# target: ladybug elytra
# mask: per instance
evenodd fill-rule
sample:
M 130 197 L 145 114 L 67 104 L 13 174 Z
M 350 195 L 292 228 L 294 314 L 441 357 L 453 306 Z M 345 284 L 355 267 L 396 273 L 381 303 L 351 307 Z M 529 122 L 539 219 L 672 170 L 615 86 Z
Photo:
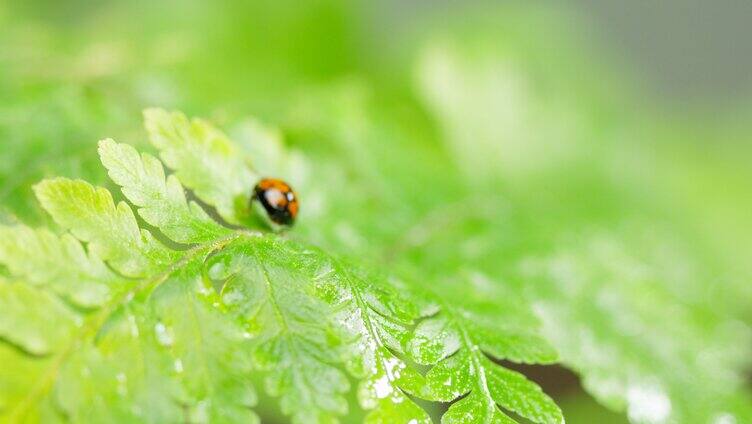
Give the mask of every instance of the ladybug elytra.
M 268 218 L 272 223 L 283 226 L 292 226 L 298 213 L 298 204 L 295 192 L 287 183 L 281 180 L 273 178 L 263 178 L 255 187 L 251 202 L 258 201 L 263 208 Z

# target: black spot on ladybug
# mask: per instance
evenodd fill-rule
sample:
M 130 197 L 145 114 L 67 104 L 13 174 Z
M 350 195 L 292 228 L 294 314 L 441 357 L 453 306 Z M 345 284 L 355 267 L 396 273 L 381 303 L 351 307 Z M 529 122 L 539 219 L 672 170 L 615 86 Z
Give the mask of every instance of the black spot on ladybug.
M 298 212 L 298 204 L 295 192 L 287 183 L 281 180 L 272 178 L 264 178 L 255 186 L 252 201 L 258 201 L 266 212 L 269 219 L 276 224 L 286 226 L 290 226 L 293 224 Z

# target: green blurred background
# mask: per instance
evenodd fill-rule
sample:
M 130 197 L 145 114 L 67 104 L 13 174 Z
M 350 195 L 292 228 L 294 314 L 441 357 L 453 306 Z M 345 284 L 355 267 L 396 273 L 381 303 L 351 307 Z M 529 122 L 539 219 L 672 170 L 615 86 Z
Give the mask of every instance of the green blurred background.
M 606 228 L 608 239 L 626 240 L 637 252 L 660 245 L 641 236 L 667 238 L 690 252 L 670 264 L 688 263 L 713 277 L 704 279 L 690 268 L 695 283 L 665 283 L 662 293 L 694 311 L 720 310 L 724 320 L 752 324 L 752 222 L 752 24 L 752 3 L 743 1 L 709 2 L 694 1 L 634 2 L 580 0 L 535 3 L 420 1 L 355 2 L 331 0 L 290 2 L 200 1 L 78 1 L 0 2 L 0 220 L 45 223 L 31 195 L 31 185 L 45 176 L 67 175 L 107 185 L 96 156 L 96 141 L 107 136 L 147 149 L 139 112 L 147 106 L 163 106 L 210 118 L 242 140 L 250 115 L 281 129 L 286 141 L 314 163 L 305 187 L 330 178 L 350 178 L 355 187 L 342 187 L 344 199 L 356 198 L 365 186 L 379 195 L 361 201 L 359 210 L 333 209 L 359 233 L 314 214 L 301 223 L 300 233 L 320 244 L 364 254 L 383 249 L 398 231 L 437 202 L 452 202 L 456 183 L 502 195 L 524 216 L 547 213 L 506 252 L 504 233 L 494 240 L 504 254 L 518 259 L 531 251 L 555 253 L 564 230 Z M 524 369 L 559 401 L 571 423 L 619 422 L 626 419 L 603 408 L 584 392 L 578 377 L 560 366 Z M 735 373 L 748 372 L 749 338 L 719 337 Z M 442 246 L 456 246 L 447 240 L 423 251 L 405 249 L 409 264 L 449 268 Z M 554 290 L 542 292 L 520 283 L 530 297 L 544 304 L 569 295 Z M 498 257 L 477 260 L 477 266 L 506 275 Z M 581 371 L 588 364 L 559 343 L 571 368 Z M 600 400 L 620 410 L 624 405 L 596 387 Z M 655 337 L 674 335 L 670 316 Z M 343 149 L 349 163 L 326 167 L 315 163 L 334 163 Z M 469 225 L 456 230 L 467 236 L 486 224 Z M 693 342 L 674 351 L 693 358 Z M 661 308 L 640 299 L 629 308 Z M 590 297 L 572 299 L 572 305 L 588 305 Z M 668 379 L 667 386 L 681 387 L 682 378 Z M 733 377 L 735 386 L 748 386 L 750 381 Z M 408 192 L 412 209 L 400 206 Z M 352 240 L 359 234 L 368 236 L 367 244 Z M 673 312 L 665 311 L 654 316 L 660 322 Z M 726 346 L 728 340 L 740 340 L 739 346 Z M 698 377 L 693 383 L 700 387 L 707 383 Z M 690 405 L 695 393 L 682 400 Z

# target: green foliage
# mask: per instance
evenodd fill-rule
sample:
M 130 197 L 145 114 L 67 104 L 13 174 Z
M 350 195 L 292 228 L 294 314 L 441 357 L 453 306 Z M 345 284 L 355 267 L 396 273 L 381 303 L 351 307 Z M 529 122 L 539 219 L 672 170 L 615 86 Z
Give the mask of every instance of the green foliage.
M 626 409 L 630 419 L 636 422 L 659 422 L 671 417 L 679 422 L 688 422 L 728 415 L 744 422 L 752 419 L 743 376 L 738 370 L 743 370 L 747 364 L 752 333 L 740 323 L 715 310 L 702 293 L 705 281 L 712 281 L 713 275 L 687 262 L 687 253 L 657 227 L 647 231 L 635 226 L 628 226 L 617 236 L 600 232 L 566 241 L 549 257 L 528 260 L 523 273 L 530 282 L 539 285 L 537 309 L 544 320 L 544 333 L 561 351 L 563 360 L 583 375 L 583 385 L 604 403 L 618 409 Z M 577 331 L 563 336 L 566 327 Z M 708 349 L 708 346 L 724 346 L 724 349 Z M 609 281 L 608 287 L 604 289 L 602 281 Z
M 177 178 L 171 175 L 166 179 L 162 164 L 155 158 L 147 154 L 140 155 L 132 146 L 116 143 L 110 139 L 100 142 L 99 152 L 103 164 L 108 170 L 110 178 L 121 187 L 124 195 L 133 204 L 138 207 L 139 216 L 147 223 L 157 228 L 168 237 L 178 243 L 198 243 L 210 241 L 230 232 L 212 220 L 196 202 L 187 202 L 184 190 Z
M 224 135 L 205 122 L 197 119 L 190 121 L 180 113 L 170 113 L 157 109 L 151 109 L 144 112 L 146 128 L 151 142 L 160 152 L 162 160 L 175 172 L 175 176 L 194 192 L 198 198 L 215 207 L 220 216 L 231 223 L 236 224 L 240 221 L 236 207 L 247 202 L 248 187 L 254 185 L 257 177 L 251 172 L 236 148 Z
M 0 377 L 0 411 L 8 422 L 107 421 L 175 422 L 184 419 L 194 422 L 233 422 L 255 420 L 252 374 L 263 373 L 265 391 L 280 399 L 280 409 L 295 422 L 335 422 L 348 411 L 349 375 L 358 381 L 357 397 L 369 423 L 430 422 L 429 414 L 407 395 L 448 402 L 472 388 L 473 395 L 456 403 L 445 416 L 444 422 L 476 422 L 490 406 L 495 409 L 483 421 L 513 421 L 494 408 L 494 402 L 538 423 L 562 423 L 560 411 L 538 386 L 492 362 L 480 349 L 499 359 L 534 363 L 555 361 L 555 352 L 536 334 L 538 323 L 520 304 L 471 304 L 436 309 L 413 291 L 418 287 L 371 271 L 302 243 L 249 228 L 230 228 L 212 219 L 204 207 L 214 208 L 226 219 L 239 223 L 241 190 L 250 193 L 252 172 L 238 149 L 224 134 L 204 121 L 189 121 L 182 114 L 153 109 L 146 112 L 146 125 L 154 145 L 177 172 L 167 176 L 159 159 L 108 139 L 99 143 L 101 161 L 129 203 L 115 202 L 109 191 L 80 180 L 57 178 L 45 180 L 33 187 L 38 200 L 63 231 L 62 235 L 18 224 L 2 227 L 0 261 L 8 267 L 11 281 L 2 283 L 0 333 L 4 363 Z M 449 327 L 442 355 L 431 355 L 425 337 L 437 324 Z M 437 390 L 439 370 L 456 361 L 463 363 L 451 371 L 458 384 L 450 397 Z M 406 347 L 419 363 L 440 363 L 425 378 L 406 356 Z M 187 199 L 181 175 L 187 175 L 186 182 L 203 204 Z M 245 188 L 227 179 L 235 173 L 249 180 Z M 436 315 L 413 326 L 429 312 Z M 497 307 L 507 315 L 494 316 Z
M 664 192 L 653 188 L 667 184 L 661 178 L 646 174 L 639 164 L 656 160 L 661 170 L 684 154 L 648 159 L 648 149 L 633 139 L 632 154 L 621 151 L 615 156 L 611 146 L 595 145 L 590 141 L 601 139 L 611 142 L 632 130 L 606 120 L 595 125 L 584 124 L 608 112 L 590 112 L 592 102 L 607 109 L 609 102 L 598 97 L 579 99 L 579 108 L 539 99 L 529 75 L 551 79 L 562 78 L 534 65 L 511 67 L 502 60 L 507 50 L 466 49 L 476 54 L 468 54 L 445 42 L 432 46 L 418 70 L 424 95 L 448 134 L 446 141 L 456 154 L 467 179 L 477 185 L 500 179 L 509 185 L 503 211 L 480 233 L 495 261 L 464 261 L 464 265 L 476 264 L 487 273 L 516 281 L 520 291 L 525 293 L 544 322 L 544 335 L 560 351 L 563 363 L 582 375 L 584 388 L 609 407 L 626 412 L 634 423 L 703 422 L 722 420 L 750 421 L 752 412 L 749 391 L 744 382 L 750 356 L 750 328 L 742 322 L 746 313 L 734 306 L 739 303 L 749 304 L 748 273 L 730 275 L 728 269 L 746 267 L 710 254 L 686 217 L 693 215 L 662 199 Z M 694 174 L 676 171 L 670 178 L 694 185 Z M 515 115 L 515 125 L 496 125 L 504 114 Z M 582 141 L 565 143 L 566 151 L 548 144 L 553 137 L 558 144 L 569 138 Z M 458 241 L 468 236 L 471 227 L 463 226 L 453 240 Z M 438 261 L 447 254 L 421 252 L 424 257 Z M 499 107 L 493 102 L 511 98 L 518 100 Z M 636 155 L 623 172 L 625 157 Z M 495 164 L 513 159 L 514 163 L 500 168 Z M 550 116 L 543 126 L 535 116 Z M 498 110 L 493 119 L 482 111 Z M 484 43 L 493 36 L 486 36 L 475 42 Z M 535 48 L 525 53 L 535 57 Z M 737 248 L 727 256 L 737 257 Z
M 428 416 L 448 422 L 563 421 L 557 407 L 540 389 L 500 361 L 553 364 L 558 350 L 561 365 L 577 373 L 587 394 L 637 424 L 751 422 L 749 389 L 752 255 L 750 213 L 748 120 L 729 128 L 705 115 L 692 124 L 673 122 L 588 56 L 571 15 L 537 5 L 453 10 L 450 20 L 437 11 L 386 25 L 372 25 L 373 4 L 335 0 L 302 2 L 295 9 L 270 1 L 67 2 L 59 4 L 31 1 L 0 7 L 0 223 L 0 296 L 0 422 L 253 422 L 255 414 L 278 421 L 278 409 L 297 422 L 355 421 L 361 409 L 368 422 L 427 422 Z M 267 235 L 248 207 L 248 193 L 259 176 L 281 176 L 298 190 L 302 211 L 293 231 Z M 588 395 L 558 389 L 545 379 L 570 422 L 603 422 L 614 418 L 587 405 Z M 147 138 L 135 118 L 149 105 L 178 108 L 212 118 L 228 130 L 229 138 L 205 121 L 154 108 L 146 111 Z M 257 402 L 258 389 L 280 402 Z M 101 141 L 103 134 L 134 145 Z
M 410 341 L 409 348 L 412 355 L 419 363 L 436 365 L 426 374 L 426 383 L 420 394 L 429 399 L 447 402 L 466 396 L 451 406 L 444 416 L 442 421 L 452 423 L 487 422 L 499 423 L 514 422 L 510 417 L 497 409 L 496 405 L 534 422 L 564 423 L 564 419 L 559 409 L 552 400 L 541 391 L 539 387 L 518 373 L 499 366 L 492 359 L 531 363 L 552 363 L 558 356 L 542 338 L 532 331 L 538 321 L 513 296 L 477 298 L 456 288 L 442 290 L 446 297 L 439 300 L 441 312 L 437 315 L 421 322 L 415 330 L 416 336 Z

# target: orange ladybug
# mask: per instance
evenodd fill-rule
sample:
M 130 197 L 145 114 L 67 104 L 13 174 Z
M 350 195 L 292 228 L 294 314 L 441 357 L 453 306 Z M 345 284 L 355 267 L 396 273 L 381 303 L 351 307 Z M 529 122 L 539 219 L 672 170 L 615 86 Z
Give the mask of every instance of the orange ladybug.
M 298 204 L 295 192 L 287 183 L 279 179 L 271 178 L 264 178 L 255 186 L 253 196 L 251 201 L 258 201 L 264 209 L 269 220 L 278 225 L 289 226 L 293 224 L 298 212 Z

